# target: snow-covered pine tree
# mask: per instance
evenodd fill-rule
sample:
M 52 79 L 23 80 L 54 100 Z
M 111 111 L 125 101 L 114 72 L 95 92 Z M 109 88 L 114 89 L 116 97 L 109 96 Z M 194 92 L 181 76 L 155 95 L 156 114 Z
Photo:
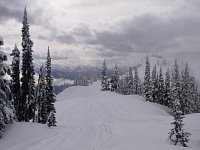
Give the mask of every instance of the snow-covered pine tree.
M 126 88 L 127 84 L 126 83 L 126 77 L 121 77 L 121 79 L 119 79 L 118 84 L 118 93 L 125 95 L 126 95 L 126 91 L 127 93 Z
M 140 80 L 138 76 L 138 72 L 136 67 L 135 69 L 134 78 L 133 84 L 133 88 L 134 94 L 139 95 L 141 95 L 141 90 L 140 85 L 141 87 L 140 83 L 141 85 Z
M 197 97 L 197 101 L 195 101 L 195 107 L 196 105 L 195 109 L 195 113 L 200 113 L 200 92 L 198 90 L 197 94 L 198 92 Z M 196 87 L 197 87 L 197 86 L 196 85 Z
M 160 68 L 159 77 L 158 86 L 159 84 L 158 89 L 158 94 L 159 92 L 158 97 L 159 103 L 162 105 L 164 105 L 164 81 L 162 72 L 162 68 Z
M 172 107 L 171 96 L 171 85 L 170 72 L 168 67 L 165 78 L 165 84 L 164 99 L 164 105 L 170 107 Z
M 151 75 L 152 85 L 152 102 L 158 102 L 159 90 L 158 92 L 159 85 L 157 76 L 157 72 L 156 65 L 155 65 L 152 71 L 152 77 Z
M 183 129 L 184 123 L 183 125 L 183 120 L 184 116 L 182 116 L 183 112 L 182 113 L 181 108 L 180 99 L 176 98 L 173 103 L 173 112 L 174 122 L 170 123 L 175 126 L 174 127 L 174 129 L 173 127 L 169 133 L 169 137 L 172 142 L 176 145 L 183 146 L 183 147 L 187 147 L 187 143 L 189 142 L 189 138 L 188 138 L 190 135 L 190 133 L 184 131 Z
M 5 125 L 6 126 L 4 121 L 4 117 L 3 110 L 4 102 L 1 98 L 0 103 L 0 139 L 5 129 Z M 0 46 L 3 45 L 3 39 L 0 35 Z
M 53 109 L 49 114 L 47 120 L 47 124 L 49 128 L 52 126 L 56 126 L 55 122 L 56 118 L 55 117 L 55 113 Z
M 109 89 L 109 85 L 107 77 L 107 70 L 106 61 L 104 60 L 102 68 L 101 81 L 101 87 L 102 87 L 101 91 L 108 91 Z
M 25 7 L 24 11 L 24 15 L 22 25 L 23 23 L 22 32 L 22 52 L 23 50 L 22 57 L 22 77 L 21 79 L 22 83 L 21 94 L 22 92 L 21 100 L 22 98 L 21 109 L 21 113 L 19 116 L 19 121 L 25 121 L 27 122 L 32 119 L 34 120 L 35 112 L 35 87 L 34 75 L 35 73 L 33 64 L 32 51 L 33 42 L 31 41 L 29 31 L 29 25 L 27 17 L 27 12 Z
M 190 76 L 189 79 L 189 90 L 188 94 L 189 92 L 188 99 L 188 104 L 189 110 L 188 108 L 189 112 L 187 113 L 194 113 L 198 106 L 197 101 L 198 103 L 199 98 L 198 100 L 198 88 L 197 83 L 194 77 Z
M 11 102 L 12 98 L 11 97 L 11 92 L 9 86 L 10 88 L 10 82 L 4 78 L 5 75 L 10 73 L 10 69 L 9 68 L 4 62 L 5 61 L 7 61 L 7 57 L 5 53 L 1 51 L 0 52 L 0 86 L 0 137 L 1 137 L 5 130 L 5 128 L 7 124 L 12 123 L 14 116 L 14 109 Z M 0 37 L 1 44 L 0 42 L 0 46 L 3 45 L 3 41 Z
M 46 67 L 46 90 L 47 94 L 46 92 L 47 96 L 47 111 L 48 117 L 51 113 L 51 116 L 55 116 L 53 117 L 52 118 L 52 126 L 56 126 L 56 121 L 55 114 L 56 112 L 54 104 L 56 100 L 56 98 L 53 86 L 52 68 L 51 67 L 51 60 L 49 48 L 48 46 L 47 58 Z
M 20 63 L 20 52 L 16 45 L 15 45 L 14 49 L 13 49 L 11 54 L 9 55 L 13 56 L 12 63 L 11 68 L 12 66 L 12 71 L 11 75 L 12 79 L 12 97 L 14 102 L 14 106 L 16 113 L 16 115 L 17 119 L 18 119 L 21 113 L 20 114 L 21 107 L 21 103 L 20 82 L 20 65 L 19 67 Z
M 139 84 L 138 91 L 138 95 L 142 96 L 143 94 L 143 84 L 141 80 L 139 78 L 139 80 L 138 84 L 139 82 L 138 86 Z
M 36 104 L 37 112 L 36 110 L 37 114 L 37 122 L 39 123 L 43 123 L 44 125 L 47 121 L 48 114 L 47 113 L 47 93 L 46 88 L 45 75 L 45 71 L 43 66 L 41 66 L 40 69 L 38 84 L 37 105 Z
M 123 93 L 124 95 L 128 95 L 129 91 L 129 85 L 128 87 L 129 79 L 129 74 L 126 74 L 123 80 Z
M 118 87 L 116 92 L 122 94 L 122 84 L 123 86 L 122 79 L 120 77 L 117 84 L 117 88 Z
M 181 85 L 181 100 L 180 102 L 181 106 L 181 110 L 183 114 L 184 115 L 189 113 L 190 112 L 189 101 L 193 101 L 194 100 L 189 98 L 191 98 L 190 95 L 191 94 L 190 91 L 190 77 L 188 64 L 186 62 L 185 68 L 182 73 L 181 76 L 180 87 Z
M 171 88 L 172 92 L 171 96 L 172 100 L 172 105 L 174 121 L 172 124 L 174 125 L 174 127 L 169 134 L 170 134 L 170 139 L 175 145 L 179 145 L 182 146 L 187 147 L 187 143 L 189 142 L 188 136 L 189 138 L 190 133 L 184 132 L 183 127 L 184 124 L 182 122 L 184 117 L 182 115 L 183 113 L 181 109 L 181 105 L 180 100 L 181 102 L 180 85 L 180 78 L 178 65 L 177 60 L 175 60 L 174 71 L 173 69 L 172 78 L 172 83 Z
M 198 89 L 198 86 L 196 82 L 194 89 L 195 97 L 194 104 L 193 102 L 194 108 L 192 109 L 193 111 L 193 113 L 200 113 L 200 97 Z
M 127 78 L 127 95 L 132 95 L 134 93 L 133 89 L 134 91 L 133 86 L 133 78 L 132 69 L 130 66 L 129 71 Z
M 111 91 L 115 91 L 115 93 L 118 89 L 118 82 L 119 78 L 117 66 L 116 64 L 113 72 L 112 77 L 110 83 L 111 81 Z
M 150 63 L 149 58 L 150 57 L 146 56 L 146 65 L 145 69 L 144 84 L 144 93 L 143 93 L 146 100 L 146 101 L 150 101 L 151 103 L 152 99 L 152 88 L 151 84 L 150 69 Z
M 171 85 L 171 96 L 172 104 L 172 108 L 174 107 L 173 105 L 176 99 L 178 99 L 178 100 L 180 104 L 181 95 L 180 80 L 179 69 L 178 64 L 176 59 L 175 62 L 172 74 Z

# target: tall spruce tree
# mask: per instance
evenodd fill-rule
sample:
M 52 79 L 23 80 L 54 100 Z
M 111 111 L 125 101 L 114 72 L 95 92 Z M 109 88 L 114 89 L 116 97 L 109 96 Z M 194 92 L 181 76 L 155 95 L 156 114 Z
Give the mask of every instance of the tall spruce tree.
M 50 114 L 52 119 L 51 122 L 51 126 L 56 126 L 56 121 L 55 114 L 56 112 L 54 104 L 56 100 L 55 95 L 54 89 L 53 86 L 52 68 L 51 67 L 51 60 L 49 48 L 48 46 L 47 58 L 46 67 L 46 90 L 47 94 L 46 92 L 47 100 L 47 109 L 48 119 Z
M 182 116 L 183 114 L 181 107 L 181 95 L 180 80 L 179 69 L 178 64 L 176 59 L 175 61 L 174 68 L 172 76 L 172 87 L 171 85 L 172 93 L 171 97 L 172 99 L 172 105 L 174 121 L 172 124 L 174 125 L 174 127 L 169 134 L 171 135 L 169 136 L 171 141 L 174 142 L 175 145 L 179 145 L 182 146 L 187 147 L 187 142 L 188 144 L 189 140 L 188 138 L 190 134 L 186 132 L 184 132 L 183 127 L 184 124 L 182 122 L 184 117 Z
M 152 81 L 152 102 L 158 102 L 159 93 L 158 89 L 159 91 L 158 87 L 159 89 L 159 85 L 157 76 L 157 72 L 156 65 L 153 67 L 151 79 Z
M 0 52 L 0 86 L 0 139 L 4 132 L 7 124 L 12 123 L 14 116 L 14 109 L 11 102 L 11 92 L 9 86 L 10 88 L 10 82 L 4 78 L 5 75 L 10 73 L 10 71 L 9 67 L 3 62 L 7 61 L 7 57 L 5 53 L 1 51 Z M 3 41 L 0 37 L 1 44 L 0 42 L 0 46 L 3 45 Z
M 168 68 L 166 73 L 165 80 L 165 84 L 164 99 L 164 105 L 170 107 L 172 107 L 171 96 L 171 85 L 170 72 Z
M 150 101 L 151 103 L 152 99 L 152 88 L 151 84 L 150 71 L 150 63 L 148 55 L 146 58 L 145 76 L 144 77 L 144 93 L 143 93 L 146 100 L 146 101 Z
M 37 105 L 36 104 L 37 108 L 37 122 L 39 123 L 43 123 L 44 125 L 47 121 L 48 114 L 47 113 L 47 93 L 46 88 L 45 75 L 45 71 L 43 66 L 41 66 L 40 69 L 38 84 Z
M 181 102 L 180 100 L 181 106 L 181 110 L 183 114 L 184 115 L 189 113 L 191 108 L 189 106 L 189 101 L 193 101 L 192 100 L 192 99 L 190 100 L 190 87 L 191 89 L 190 84 L 190 77 L 188 64 L 186 62 L 185 68 L 181 75 L 182 75 L 181 78 L 181 83 L 180 81 L 181 87 Z
M 109 89 L 109 85 L 107 77 L 107 68 L 106 61 L 104 60 L 102 68 L 101 81 L 101 87 L 102 87 L 101 91 L 108 91 Z
M 194 77 L 190 76 L 189 79 L 189 90 L 188 94 L 189 92 L 188 99 L 188 105 L 189 109 L 188 110 L 189 112 L 187 113 L 194 113 L 198 105 L 196 105 L 196 103 L 198 100 L 198 88 L 197 83 Z
M 162 105 L 164 105 L 164 81 L 162 72 L 162 68 L 160 68 L 159 77 L 159 82 L 158 80 L 159 85 L 158 88 L 159 94 L 158 95 L 159 103 Z
M 32 50 L 33 43 L 30 38 L 29 29 L 29 25 L 27 17 L 27 12 L 25 7 L 24 11 L 24 15 L 22 25 L 23 23 L 22 32 L 22 52 L 23 50 L 22 57 L 22 79 L 21 77 L 22 86 L 21 90 L 22 94 L 21 99 L 22 99 L 20 115 L 19 116 L 19 121 L 24 121 L 28 122 L 29 120 L 34 119 L 35 114 L 35 90 L 34 83 L 35 85 L 34 76 L 35 72 L 34 70 L 32 54 L 33 51 Z
M 20 82 L 20 65 L 19 67 L 20 63 L 20 52 L 16 45 L 15 45 L 14 49 L 13 49 L 11 54 L 9 55 L 13 56 L 12 63 L 11 68 L 12 66 L 12 71 L 11 75 L 12 79 L 12 95 L 14 103 L 14 107 L 16 112 L 16 115 L 17 119 L 18 119 L 21 113 L 20 114 L 21 107 L 21 103 Z
M 198 92 L 197 96 L 197 100 L 195 102 L 195 107 L 196 105 L 195 109 L 195 113 L 200 113 L 200 92 L 198 90 L 197 94 Z M 196 85 L 196 87 L 197 87 L 197 86 Z
M 174 68 L 172 74 L 171 89 L 171 94 L 172 104 L 172 108 L 174 107 L 173 105 L 176 99 L 177 99 L 180 104 L 181 95 L 180 80 L 179 69 L 178 64 L 176 59 L 175 61 Z
M 118 89 L 118 82 L 119 78 L 117 66 L 116 64 L 112 75 L 111 82 L 111 91 L 115 91 L 115 93 Z
M 133 87 L 134 91 L 133 89 L 134 93 L 134 94 L 139 95 L 141 95 L 141 85 L 140 80 L 138 74 L 137 68 L 135 68 L 134 79 Z
M 130 66 L 129 71 L 127 78 L 127 95 L 131 95 L 134 93 L 133 89 L 134 91 L 133 87 L 134 89 L 133 84 L 133 78 L 132 69 Z
M 192 113 L 200 113 L 200 101 L 198 87 L 197 83 L 196 82 L 194 89 L 194 94 L 195 92 L 194 96 L 194 100 L 192 105 L 194 106 L 192 110 Z

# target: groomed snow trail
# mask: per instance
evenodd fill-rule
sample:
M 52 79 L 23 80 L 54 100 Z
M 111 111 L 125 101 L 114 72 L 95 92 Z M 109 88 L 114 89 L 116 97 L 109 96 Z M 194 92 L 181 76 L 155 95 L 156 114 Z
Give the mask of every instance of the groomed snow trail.
M 56 108 L 57 112 L 56 114 L 58 125 L 57 127 L 50 129 L 45 125 L 29 123 L 15 123 L 9 127 L 4 137 L 0 142 L 0 150 L 134 150 L 132 149 L 139 150 L 182 150 L 182 147 L 178 147 L 170 144 L 167 138 L 171 127 L 169 122 L 172 122 L 172 117 L 159 105 L 145 102 L 143 98 L 138 96 L 125 96 L 110 92 L 100 92 L 100 83 L 99 82 L 87 87 L 72 87 L 65 90 L 57 96 Z M 188 115 L 186 122 L 187 124 L 186 129 L 193 134 L 190 145 L 191 149 L 200 149 L 200 129 L 199 131 L 200 122 L 196 119 L 200 117 L 200 114 Z

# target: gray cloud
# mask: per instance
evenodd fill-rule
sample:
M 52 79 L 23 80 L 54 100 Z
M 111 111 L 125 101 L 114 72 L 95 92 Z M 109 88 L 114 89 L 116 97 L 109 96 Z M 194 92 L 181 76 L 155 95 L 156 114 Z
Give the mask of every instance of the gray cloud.
M 4 5 L 3 4 L 2 6 L 0 2 L 0 15 L 1 13 L 0 17 L 0 21 L 2 22 L 5 21 L 9 19 L 17 19 L 15 20 L 20 21 L 20 18 L 22 21 L 23 8 L 22 10 L 12 9 L 11 8 Z
M 87 44 L 96 45 L 102 45 L 101 53 L 108 53 L 108 58 L 111 54 L 111 53 L 120 55 L 120 53 L 140 52 L 144 53 L 145 52 L 161 52 L 165 51 L 169 49 L 176 49 L 180 48 L 183 43 L 183 41 L 190 45 L 191 42 L 184 39 L 186 38 L 191 38 L 195 39 L 200 37 L 200 28 L 199 30 L 200 22 L 200 17 L 196 16 L 197 17 L 179 17 L 167 20 L 155 15 L 141 15 L 143 16 L 133 17 L 127 18 L 126 20 L 122 19 L 123 20 L 117 22 L 117 24 L 112 24 L 112 30 L 107 29 L 103 30 L 98 30 L 94 31 L 97 36 L 91 40 L 88 40 Z M 108 52 L 109 49 L 109 54 Z
M 65 44 L 75 44 L 76 42 L 76 40 L 73 35 L 65 32 L 63 32 L 60 34 L 58 30 L 52 30 L 54 31 L 50 33 L 50 34 L 46 36 L 47 35 L 39 35 L 38 38 L 39 39 L 43 40 L 54 41 Z
M 66 60 L 69 58 L 65 55 L 59 55 L 56 53 L 52 53 L 51 56 L 52 59 L 55 60 Z M 33 55 L 34 59 L 39 60 L 46 61 L 47 57 L 46 59 L 46 54 L 44 53 L 38 53 Z
M 70 45 L 76 53 L 74 53 L 72 58 L 77 57 L 77 59 L 86 61 L 89 60 L 106 58 L 111 59 L 125 58 L 127 55 L 127 59 L 131 60 L 132 54 L 140 55 L 150 53 L 169 53 L 173 55 L 200 55 L 199 47 L 200 39 L 200 14 L 197 13 L 200 7 L 200 2 L 196 0 L 186 1 L 188 0 L 168 0 L 166 1 L 154 0 L 150 2 L 147 0 L 136 1 L 138 0 L 92 0 L 94 1 L 88 0 L 84 1 L 78 0 L 68 3 L 63 0 L 58 1 L 63 5 L 63 7 L 53 0 L 46 5 L 47 0 L 43 1 L 37 0 L 33 1 L 27 0 L 23 1 L 19 0 L 0 0 L 0 21 L 2 25 L 2 29 L 7 26 L 6 22 L 10 19 L 14 19 L 21 23 L 23 15 L 23 11 L 25 4 L 27 5 L 28 15 L 30 24 L 36 25 L 31 29 L 34 33 L 32 37 L 36 44 L 40 42 L 42 43 L 37 48 L 43 47 L 50 43 L 58 44 L 58 49 L 59 49 L 67 53 L 65 56 L 55 55 L 55 59 L 60 60 L 67 58 L 68 52 L 66 44 Z M 13 33 L 9 32 L 3 36 L 10 40 L 13 38 L 13 42 L 9 42 L 13 45 L 16 39 L 13 35 L 20 32 L 13 28 L 11 22 L 7 29 L 13 29 Z M 46 57 L 40 57 L 38 53 L 37 59 L 42 59 Z M 127 10 L 120 10 L 123 8 L 127 8 Z M 85 47 L 87 51 L 83 51 Z M 137 11 L 139 12 L 133 12 L 133 10 Z M 44 29 L 44 31 L 38 31 Z
M 30 13 L 29 10 L 30 9 L 27 9 L 28 13 L 28 18 L 32 18 L 28 20 L 31 24 L 40 25 L 47 25 L 48 27 L 50 17 L 44 15 L 45 13 L 44 8 L 42 5 L 38 5 L 38 1 L 40 0 L 31 1 L 31 2 L 27 0 L 23 1 L 13 0 L 1 0 L 0 3 L 0 22 L 2 22 L 6 21 L 10 19 L 14 19 L 19 22 L 22 22 L 23 16 L 24 8 L 27 4 L 27 8 L 33 5 L 34 7 L 35 5 L 34 9 L 31 9 Z
M 79 24 L 75 27 L 72 29 L 71 34 L 78 36 L 83 36 L 86 37 L 84 36 L 90 37 L 92 34 L 92 32 L 89 25 L 85 23 L 81 23 Z
M 75 43 L 75 38 L 71 35 L 66 33 L 62 33 L 62 35 L 59 35 L 55 37 L 55 39 L 56 41 L 61 43 L 70 44 Z

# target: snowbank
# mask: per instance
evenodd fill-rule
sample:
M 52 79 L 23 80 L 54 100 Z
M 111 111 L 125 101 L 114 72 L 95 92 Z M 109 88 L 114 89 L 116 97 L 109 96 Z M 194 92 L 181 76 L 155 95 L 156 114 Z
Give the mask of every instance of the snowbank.
M 45 125 L 30 123 L 15 123 L 9 127 L 4 137 L 0 142 L 0 146 L 2 150 L 34 150 L 38 149 L 47 150 L 117 150 L 183 150 L 183 147 L 175 146 L 170 143 L 168 139 L 168 133 L 172 127 L 170 123 L 174 120 L 168 113 L 168 109 L 157 104 L 145 102 L 143 98 L 139 96 L 125 96 L 110 92 L 100 92 L 100 83 L 98 82 L 88 87 L 80 87 L 82 86 L 68 88 L 58 95 L 56 105 L 58 126 L 54 128 L 50 129 Z M 192 133 L 191 140 L 189 144 L 191 150 L 200 149 L 200 114 L 187 115 L 184 121 L 186 130 Z

